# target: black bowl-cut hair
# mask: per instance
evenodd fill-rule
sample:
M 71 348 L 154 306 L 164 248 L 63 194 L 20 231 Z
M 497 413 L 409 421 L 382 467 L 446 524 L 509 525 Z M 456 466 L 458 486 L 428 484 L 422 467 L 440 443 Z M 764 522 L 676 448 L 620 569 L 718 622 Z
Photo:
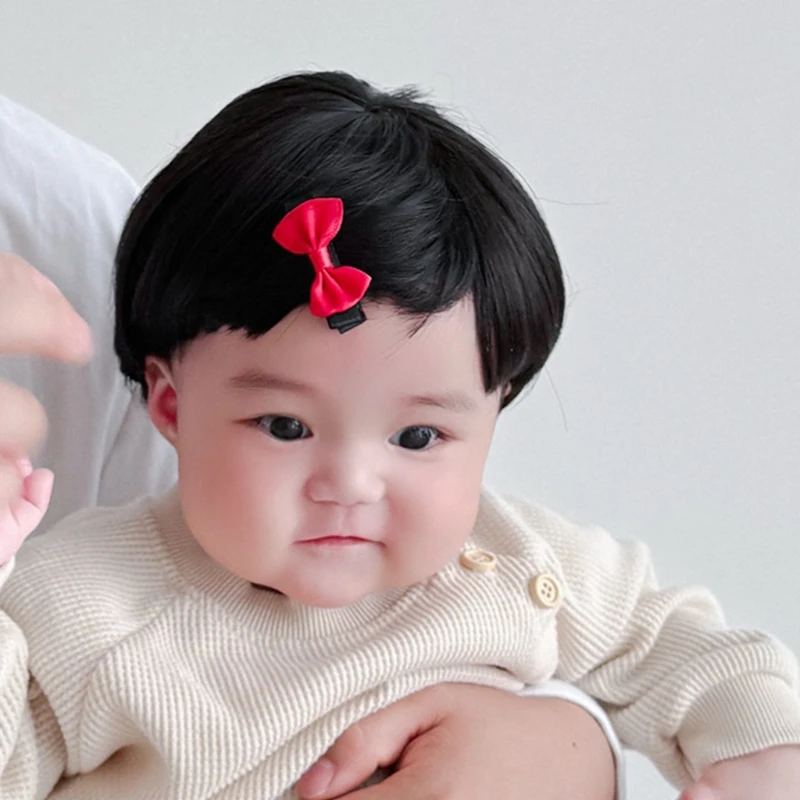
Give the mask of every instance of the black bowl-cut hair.
M 276 80 L 237 97 L 204 126 L 146 186 L 129 215 L 117 251 L 115 286 L 115 346 L 123 374 L 146 394 L 144 363 L 148 354 L 169 360 L 196 337 L 224 329 L 240 330 L 253 338 L 263 334 L 294 309 L 308 302 L 313 269 L 308 257 L 291 255 L 273 240 L 272 231 L 291 205 L 313 197 L 341 197 L 345 219 L 334 243 L 340 262 L 366 271 L 373 278 L 365 299 L 390 302 L 402 313 L 423 319 L 469 297 L 473 303 L 485 390 L 507 389 L 506 406 L 543 367 L 559 336 L 564 312 L 563 276 L 553 242 L 530 194 L 498 156 L 409 88 L 387 93 L 343 72 L 299 73 Z

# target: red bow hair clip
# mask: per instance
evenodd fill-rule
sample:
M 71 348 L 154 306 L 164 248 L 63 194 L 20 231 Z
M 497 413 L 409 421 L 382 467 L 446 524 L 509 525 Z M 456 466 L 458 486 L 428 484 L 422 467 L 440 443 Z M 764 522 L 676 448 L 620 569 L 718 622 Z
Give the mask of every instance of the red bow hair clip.
M 287 213 L 274 229 L 273 237 L 279 245 L 293 254 L 309 256 L 316 273 L 310 292 L 310 310 L 313 315 L 327 318 L 330 326 L 343 333 L 364 321 L 365 317 L 360 305 L 372 278 L 361 270 L 348 266 L 338 266 L 331 242 L 339 231 L 343 220 L 343 201 L 339 198 L 315 198 L 303 202 Z

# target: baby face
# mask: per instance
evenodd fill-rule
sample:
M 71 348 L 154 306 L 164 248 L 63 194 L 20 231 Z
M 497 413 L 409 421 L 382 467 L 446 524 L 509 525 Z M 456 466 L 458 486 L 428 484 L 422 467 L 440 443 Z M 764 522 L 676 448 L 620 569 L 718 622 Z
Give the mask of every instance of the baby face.
M 500 404 L 499 392 L 487 395 L 483 387 L 472 305 L 467 301 L 434 316 L 414 333 L 419 324 L 386 305 L 364 304 L 368 321 L 343 335 L 329 329 L 327 322 L 299 308 L 261 338 L 251 339 L 228 330 L 196 339 L 168 369 L 149 371 L 151 416 L 178 451 L 181 501 L 188 526 L 207 554 L 241 578 L 276 590 L 301 603 L 329 607 L 348 605 L 372 593 L 412 584 L 433 574 L 459 552 L 475 521 L 483 472 Z M 160 413 L 165 405 L 172 407 L 172 416 Z

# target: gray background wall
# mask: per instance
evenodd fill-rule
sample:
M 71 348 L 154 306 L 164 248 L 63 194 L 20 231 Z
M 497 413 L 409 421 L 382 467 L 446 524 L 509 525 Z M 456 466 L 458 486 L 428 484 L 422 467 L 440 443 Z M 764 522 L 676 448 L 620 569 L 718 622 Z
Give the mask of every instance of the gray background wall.
M 74 0 L 70 3 L 6 0 L 0 6 L 0 91 L 113 154 L 142 181 L 227 100 L 257 83 L 286 71 L 316 67 L 349 69 L 384 85 L 422 83 L 513 163 L 535 190 L 562 253 L 572 298 L 564 337 L 532 395 L 503 417 L 488 474 L 490 482 L 651 544 L 663 582 L 705 582 L 720 595 L 734 624 L 766 626 L 800 651 L 800 545 L 798 541 L 800 346 L 800 147 L 800 5 L 789 0 L 718 2 L 451 0 L 273 2 L 269 0 Z M 663 800 L 676 796 L 642 760 L 633 758 L 631 797 Z

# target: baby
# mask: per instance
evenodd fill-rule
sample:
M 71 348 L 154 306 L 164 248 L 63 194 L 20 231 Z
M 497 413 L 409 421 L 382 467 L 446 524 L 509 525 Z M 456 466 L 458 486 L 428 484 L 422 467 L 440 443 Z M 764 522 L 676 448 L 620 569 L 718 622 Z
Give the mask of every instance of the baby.
M 796 660 L 765 634 L 726 629 L 714 597 L 702 589 L 658 589 L 645 546 L 617 542 L 601 529 L 578 526 L 545 509 L 483 489 L 482 474 L 498 415 L 542 369 L 558 338 L 564 313 L 564 283 L 554 245 L 530 196 L 495 154 L 408 91 L 386 95 L 343 73 L 292 75 L 242 95 L 210 121 L 145 188 L 123 231 L 117 257 L 115 346 L 124 375 L 143 390 L 151 420 L 179 454 L 179 484 L 166 495 L 120 508 L 82 511 L 12 555 L 47 503 L 48 488 L 40 473 L 29 473 L 23 496 L 0 514 L 0 647 L 0 786 L 4 798 L 292 798 L 297 780 L 353 722 L 421 689 L 444 682 L 478 683 L 510 690 L 555 677 L 574 683 L 605 706 L 624 742 L 648 755 L 673 784 L 688 788 L 703 778 L 721 800 L 797 798 L 800 787 L 800 700 Z

